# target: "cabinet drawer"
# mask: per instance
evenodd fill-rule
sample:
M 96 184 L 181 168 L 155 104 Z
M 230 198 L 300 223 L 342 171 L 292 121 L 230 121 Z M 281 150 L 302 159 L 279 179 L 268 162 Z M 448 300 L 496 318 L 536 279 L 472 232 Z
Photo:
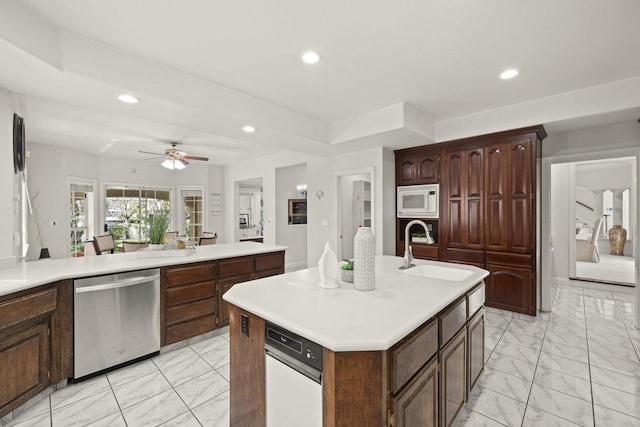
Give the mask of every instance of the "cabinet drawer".
M 223 278 L 242 275 L 249 274 L 253 272 L 253 257 L 242 257 L 240 258 L 234 258 L 229 260 L 221 261 L 219 264 L 219 278 Z
M 255 261 L 255 271 L 257 272 L 279 268 L 282 268 L 284 265 L 284 261 L 283 252 L 264 255 L 260 255 L 256 256 Z
M 213 280 L 215 279 L 216 267 L 215 263 L 209 263 L 205 264 L 201 264 L 171 268 L 166 269 L 165 273 L 167 280 L 167 287 L 179 286 L 188 284 Z
M 431 322 L 398 346 L 392 350 L 392 392 L 395 393 L 438 351 L 438 335 L 437 322 Z
M 466 322 L 467 316 L 466 298 L 462 298 L 459 302 L 453 304 L 453 306 L 439 317 L 440 333 L 440 347 L 446 344 Z
M 209 281 L 200 283 L 166 289 L 166 306 L 168 307 L 193 301 L 195 301 L 207 298 L 215 297 L 216 286 L 215 285 L 216 281 Z
M 437 245 L 415 244 L 415 242 L 412 246 L 412 251 L 415 258 L 421 258 L 438 259 L 439 255 L 439 248 Z
M 446 259 L 454 262 L 459 261 L 464 263 L 477 264 L 484 264 L 485 260 L 485 255 L 484 251 L 477 250 L 463 249 L 458 249 L 446 248 Z
M 533 261 L 533 257 L 530 255 L 509 253 L 497 252 L 489 252 L 489 250 L 486 254 L 486 264 L 497 264 L 518 267 L 531 268 Z
M 55 288 L 33 293 L 26 295 L 0 303 L 0 330 L 6 328 L 16 325 L 53 312 L 56 308 L 57 290 Z
M 216 320 L 215 315 L 209 315 L 189 321 L 166 327 L 166 345 L 199 335 L 212 330 L 216 329 Z
M 474 289 L 468 293 L 467 297 L 468 307 L 468 318 L 470 318 L 484 305 L 485 299 L 485 287 L 484 282 L 482 284 Z
M 283 270 L 281 268 L 277 268 L 277 269 L 262 271 L 255 274 L 255 278 L 257 279 L 267 277 L 283 274 Z
M 179 305 L 167 308 L 166 315 L 166 325 L 168 326 L 177 323 L 211 314 L 215 314 L 216 308 L 216 298 L 207 298 L 207 299 Z

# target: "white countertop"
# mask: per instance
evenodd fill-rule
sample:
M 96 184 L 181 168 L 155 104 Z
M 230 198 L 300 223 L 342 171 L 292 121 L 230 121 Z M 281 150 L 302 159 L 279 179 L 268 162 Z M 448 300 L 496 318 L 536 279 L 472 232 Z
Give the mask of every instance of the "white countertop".
M 285 246 L 270 245 L 253 242 L 240 242 L 201 246 L 197 247 L 195 253 L 184 257 L 170 257 L 148 258 L 139 257 L 136 253 L 109 254 L 76 258 L 48 259 L 24 263 L 10 269 L 0 270 L 0 296 L 61 280 L 101 275 L 127 271 L 131 271 L 212 260 L 280 251 L 286 250 Z
M 376 258 L 376 289 L 368 292 L 354 290 L 353 284 L 342 283 L 337 289 L 323 289 L 318 286 L 319 278 L 317 267 L 235 285 L 222 297 L 227 301 L 258 316 L 282 326 L 333 351 L 375 351 L 388 349 L 488 276 L 488 271 L 471 266 L 432 261 L 414 260 L 415 265 L 428 265 L 443 266 L 474 272 L 469 278 L 458 282 L 420 277 L 404 273 L 397 268 L 402 265 L 402 257 L 380 256 Z

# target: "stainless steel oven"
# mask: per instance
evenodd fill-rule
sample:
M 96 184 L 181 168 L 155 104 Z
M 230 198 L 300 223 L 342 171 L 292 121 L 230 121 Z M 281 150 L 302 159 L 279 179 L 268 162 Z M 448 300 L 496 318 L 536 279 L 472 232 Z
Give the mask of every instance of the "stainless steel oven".
M 94 277 L 74 280 L 74 378 L 78 379 L 122 364 L 158 352 L 160 348 L 160 286 L 159 269 L 146 270 Z

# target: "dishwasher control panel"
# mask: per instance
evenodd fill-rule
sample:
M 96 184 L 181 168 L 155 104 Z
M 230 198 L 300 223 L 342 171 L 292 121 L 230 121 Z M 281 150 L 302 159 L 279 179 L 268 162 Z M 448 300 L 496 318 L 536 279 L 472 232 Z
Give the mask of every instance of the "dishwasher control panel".
M 322 371 L 322 347 L 318 344 L 272 323 L 267 321 L 265 333 L 265 344 L 275 348 L 297 360 L 303 363 Z

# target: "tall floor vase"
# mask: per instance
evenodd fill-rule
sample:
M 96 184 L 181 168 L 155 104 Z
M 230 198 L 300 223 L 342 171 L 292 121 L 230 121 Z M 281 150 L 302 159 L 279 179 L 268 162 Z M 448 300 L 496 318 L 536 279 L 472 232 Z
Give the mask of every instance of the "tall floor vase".
M 611 255 L 616 255 L 620 256 L 624 255 L 624 248 L 626 241 L 627 236 L 627 232 L 622 226 L 618 225 L 614 225 L 608 232 L 610 243 L 610 250 Z
M 362 291 L 369 291 L 375 289 L 375 238 L 370 227 L 360 227 L 354 238 L 354 289 Z

